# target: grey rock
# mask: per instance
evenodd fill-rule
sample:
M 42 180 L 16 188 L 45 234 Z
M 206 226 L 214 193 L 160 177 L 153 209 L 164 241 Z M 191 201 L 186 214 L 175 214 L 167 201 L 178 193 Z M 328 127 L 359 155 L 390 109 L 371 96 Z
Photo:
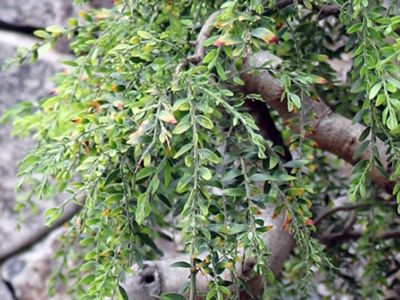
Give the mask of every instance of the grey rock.
M 14 186 L 18 180 L 16 175 L 19 162 L 22 160 L 26 152 L 34 146 L 31 140 L 22 140 L 10 137 L 11 131 L 11 124 L 0 124 L 0 153 L 2 158 L 0 161 L 0 238 L 2 242 L 0 245 L 0 252 L 8 248 L 25 237 L 30 235 L 32 231 L 42 227 L 44 222 L 43 213 L 46 209 L 55 205 L 56 201 L 42 202 L 38 203 L 38 215 L 34 216 L 28 212 L 26 215 L 26 222 L 22 224 L 22 229 L 18 232 L 15 231 L 18 214 L 13 211 L 17 195 L 14 190 Z M 6 71 L 0 72 L 0 116 L 4 111 L 20 101 L 33 101 L 48 95 L 53 86 L 49 80 L 50 75 L 61 69 L 57 62 L 67 57 L 51 51 L 42 55 L 37 64 L 31 65 L 25 65 L 20 68 L 14 67 Z M 2 65 L 5 59 L 12 58 L 15 54 L 17 46 L 28 46 L 37 41 L 29 36 L 2 31 L 0 31 L 0 65 Z
M 58 249 L 58 239 L 65 229 L 61 228 L 54 232 L 45 240 L 37 245 L 30 251 L 12 258 L 4 263 L 1 270 L 1 277 L 13 287 L 16 298 L 20 300 L 29 300 L 50 299 L 48 295 L 48 283 L 55 266 L 61 262 L 57 262 L 52 259 L 53 255 Z M 67 300 L 71 299 L 71 295 L 67 295 L 67 291 L 71 286 L 69 285 L 65 286 L 58 281 L 56 288 L 56 295 L 51 298 L 53 300 Z M 3 300 L 4 298 L 0 297 Z
M 72 16 L 76 16 L 77 10 L 86 8 L 84 6 L 78 7 L 73 5 L 73 0 L 28 0 L 24 1 L 12 0 L 0 0 L 0 21 L 14 26 L 21 27 L 43 28 L 47 26 L 56 24 L 65 25 L 67 20 Z M 90 5 L 95 8 L 104 7 L 108 7 L 112 5 L 111 1 L 107 0 L 96 0 Z
M 143 269 L 137 269 L 134 275 L 127 275 L 127 279 L 123 286 L 130 300 L 154 300 L 158 299 L 156 296 L 160 295 L 162 291 L 162 287 L 160 274 L 155 264 L 151 262 L 144 263 Z
M 0 295 L 2 300 L 14 300 L 13 296 L 11 292 L 5 283 L 1 279 L 0 281 Z

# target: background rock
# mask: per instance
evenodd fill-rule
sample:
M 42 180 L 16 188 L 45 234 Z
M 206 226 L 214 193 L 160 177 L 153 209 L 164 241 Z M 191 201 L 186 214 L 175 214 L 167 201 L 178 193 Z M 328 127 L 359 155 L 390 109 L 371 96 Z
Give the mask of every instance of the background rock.
M 10 137 L 11 131 L 11 124 L 7 124 L 0 124 L 0 153 L 1 157 L 0 164 L 0 241 L 0 254 L 4 252 L 44 227 L 44 219 L 43 215 L 45 210 L 56 205 L 64 199 L 53 199 L 49 201 L 36 203 L 38 212 L 36 216 L 32 215 L 29 211 L 25 212 L 26 219 L 21 225 L 21 230 L 16 232 L 18 214 L 12 210 L 16 203 L 17 195 L 13 189 L 18 180 L 16 176 L 18 164 L 23 158 L 25 154 L 34 145 L 31 140 L 22 140 Z M 49 79 L 54 73 L 62 69 L 59 61 L 72 58 L 54 51 L 49 51 L 40 55 L 40 59 L 33 65 L 26 64 L 20 67 L 14 67 L 0 73 L 0 116 L 7 109 L 21 101 L 34 101 L 47 96 L 54 86 Z M 19 300 L 37 300 L 47 299 L 47 286 L 53 266 L 52 255 L 54 251 L 50 248 L 41 246 L 8 261 L 2 267 L 2 276 L 14 289 Z M 17 47 L 28 47 L 38 40 L 28 35 L 9 31 L 0 30 L 0 66 L 8 58 L 13 58 L 16 52 Z M 0 300 L 11 300 L 9 293 L 4 291 L 5 287 L 2 281 L 0 281 Z M 52 299 L 62 300 L 71 299 L 65 294 L 65 288 L 60 290 L 57 297 Z M 14 269 L 14 273 L 9 271 Z
M 1 251 L 30 234 L 36 229 L 43 226 L 43 212 L 48 208 L 55 205 L 57 201 L 41 202 L 38 206 L 38 216 L 36 217 L 28 213 L 26 215 L 26 222 L 22 224 L 22 230 L 19 232 L 15 232 L 18 214 L 12 210 L 15 205 L 17 196 L 14 190 L 14 186 L 18 180 L 16 176 L 18 164 L 23 158 L 25 154 L 33 145 L 32 141 L 28 140 L 22 140 L 10 137 L 11 129 L 11 124 L 0 124 L 0 151 L 2 159 L 0 161 L 0 238 L 2 242 L 0 246 Z M 50 76 L 60 69 L 59 61 L 66 58 L 65 55 L 61 55 L 53 51 L 49 51 L 42 56 L 35 65 L 24 65 L 20 68 L 14 67 L 6 71 L 0 72 L 0 116 L 4 111 L 20 101 L 34 101 L 39 99 L 48 95 L 53 86 L 49 80 Z M 3 64 L 5 59 L 13 57 L 15 53 L 17 46 L 27 46 L 37 41 L 29 36 L 4 31 L 0 31 L 0 64 Z
M 2 281 L 0 281 L 0 291 L 1 299 L 4 300 L 14 300 L 14 298 L 12 294 L 6 284 Z
M 56 24 L 65 25 L 67 20 L 72 16 L 76 16 L 78 10 L 86 8 L 87 7 L 79 7 L 73 4 L 73 0 L 30 0 L 26 1 L 10 0 L 0 0 L 0 22 L 18 27 L 43 28 L 47 26 Z M 111 0 L 96 0 L 92 2 L 91 6 L 95 8 L 112 6 Z
M 15 297 L 19 300 L 31 300 L 48 299 L 48 283 L 54 268 L 61 263 L 52 259 L 53 255 L 58 249 L 58 239 L 65 229 L 61 228 L 54 232 L 44 241 L 38 244 L 30 251 L 24 254 L 14 257 L 9 260 L 2 266 L 1 275 L 4 280 L 12 286 L 15 292 Z M 56 289 L 56 296 L 50 299 L 57 300 L 67 300 L 71 299 L 71 296 L 66 294 L 69 287 L 58 282 Z M 2 296 L 0 289 L 0 296 Z

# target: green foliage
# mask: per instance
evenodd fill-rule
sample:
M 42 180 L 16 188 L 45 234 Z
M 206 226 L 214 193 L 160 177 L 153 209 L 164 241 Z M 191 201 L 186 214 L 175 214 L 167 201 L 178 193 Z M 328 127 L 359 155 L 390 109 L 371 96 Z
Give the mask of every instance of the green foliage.
M 273 1 L 115 1 L 115 8 L 79 13 L 80 19 L 69 19 L 69 27 L 52 26 L 34 32 L 43 41 L 17 53 L 16 58 L 5 65 L 21 64 L 28 58 L 32 64 L 37 58 L 39 49 L 47 50 L 63 35 L 71 39 L 71 49 L 76 56 L 75 61 L 62 61 L 67 69 L 53 78 L 57 86 L 53 95 L 34 104 L 22 103 L 4 115 L 4 121 L 15 115 L 14 133 L 23 136 L 33 134 L 38 146 L 20 163 L 21 186 L 29 183 L 33 190 L 17 204 L 17 209 L 62 192 L 70 194 L 63 204 L 45 212 L 48 226 L 61 215 L 66 204 L 71 201 L 82 204 L 82 210 L 63 238 L 64 247 L 55 256 L 63 258 L 63 264 L 54 274 L 50 288 L 53 294 L 56 278 L 64 278 L 63 267 L 76 283 L 70 292 L 79 299 L 100 299 L 117 296 L 126 300 L 126 293 L 119 285 L 134 264 L 142 265 L 144 259 L 154 259 L 161 254 L 154 241 L 159 238 L 172 239 L 173 232 L 182 231 L 185 243 L 185 250 L 191 257 L 190 263 L 179 262 L 179 267 L 187 267 L 191 280 L 191 296 L 195 295 L 195 269 L 212 276 L 207 299 L 238 299 L 239 290 L 247 287 L 238 276 L 233 276 L 233 282 L 227 283 L 220 277 L 224 269 L 235 275 L 237 261 L 241 261 L 239 246 L 255 261 L 254 272 L 266 278 L 264 297 L 285 298 L 289 295 L 307 294 L 316 269 L 323 273 L 332 297 L 342 294 L 362 295 L 370 299 L 380 297 L 376 284 L 384 284 L 388 268 L 380 267 L 386 258 L 375 248 L 375 242 L 390 249 L 397 247 L 394 243 L 376 240 L 377 232 L 398 224 L 393 213 L 374 203 L 377 193 L 370 181 L 369 171 L 375 166 L 386 176 L 376 146 L 378 137 L 389 145 L 389 159 L 396 168 L 391 177 L 394 181 L 400 174 L 399 132 L 400 82 L 397 78 L 399 47 L 395 30 L 400 25 L 399 18 L 376 3 L 365 1 L 334 1 L 339 9 L 336 18 L 318 21 L 319 12 L 311 5 L 322 5 L 322 1 L 305 1 L 277 9 Z M 366 232 L 359 241 L 356 258 L 350 241 L 326 249 L 312 237 L 314 230 L 310 208 L 326 207 L 346 189 L 343 179 L 335 177 L 336 165 L 330 163 L 309 137 L 314 130 L 306 121 L 303 105 L 305 97 L 325 99 L 338 112 L 368 126 L 360 138 L 363 143 L 353 156 L 355 160 L 370 147 L 370 157 L 359 161 L 353 170 L 348 191 L 350 201 L 370 204 L 371 210 L 362 212 L 355 222 L 366 225 Z M 244 104 L 246 99 L 237 87 L 244 84 L 239 74 L 258 70 L 241 70 L 243 59 L 248 53 L 266 49 L 284 60 L 279 69 L 267 61 L 262 68 L 280 79 L 288 111 L 300 111 L 299 118 L 289 120 L 287 125 L 300 124 L 299 135 L 283 128 L 282 134 L 299 158 L 286 162 L 281 160 L 284 150 L 264 139 Z M 284 228 L 290 228 L 298 245 L 286 266 L 282 281 L 275 281 L 270 269 L 268 247 L 262 240 L 262 235 L 271 228 L 257 215 L 270 204 L 276 204 L 274 215 L 285 214 Z M 190 42 L 196 40 L 201 26 L 212 12 L 220 10 L 210 37 L 205 41 L 206 53 L 200 64 L 184 61 L 195 51 Z M 337 58 L 344 52 L 352 53 L 354 61 L 350 86 L 337 84 L 327 60 Z M 360 267 L 366 262 L 362 284 L 351 283 L 343 272 L 352 260 Z M 339 216 L 329 222 L 330 227 L 344 225 Z M 340 287 L 329 281 L 331 275 L 343 279 Z M 180 299 L 175 294 L 164 294 L 161 299 Z M 302 278 L 290 287 L 281 288 L 296 278 Z M 203 262 L 197 258 L 201 253 L 208 256 Z M 69 266 L 68 257 L 73 257 L 74 267 Z M 338 269 L 323 269 L 331 266 L 330 259 Z M 80 245 L 80 251 L 73 250 L 76 244 Z

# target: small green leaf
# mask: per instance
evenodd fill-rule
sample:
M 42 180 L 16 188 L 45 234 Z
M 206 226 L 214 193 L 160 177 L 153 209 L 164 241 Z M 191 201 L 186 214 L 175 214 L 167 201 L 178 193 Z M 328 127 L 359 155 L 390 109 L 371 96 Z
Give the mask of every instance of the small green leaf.
M 191 143 L 189 143 L 181 147 L 178 151 L 174 156 L 174 160 L 175 159 L 179 157 L 188 151 L 193 147 L 193 144 Z
M 215 49 L 211 51 L 204 57 L 203 62 L 203 64 L 207 64 L 209 62 L 215 57 L 218 52 L 218 51 L 219 50 Z
M 141 30 L 140 29 L 137 33 L 137 35 L 141 37 L 143 39 L 151 39 L 154 37 L 151 34 L 145 31 Z
M 202 115 L 198 115 L 200 116 L 197 116 L 197 122 L 203 127 L 207 129 L 211 129 L 210 130 L 213 128 L 213 124 L 211 120 L 208 118 Z
M 82 266 L 79 270 L 82 272 L 85 272 L 94 268 L 96 264 L 96 261 L 95 260 L 91 260 L 87 262 L 83 265 Z
M 369 93 L 369 99 L 373 99 L 377 94 L 380 90 L 382 86 L 382 81 L 380 81 L 376 83 L 371 89 Z
M 222 194 L 223 193 L 226 196 L 238 196 L 242 197 L 246 195 L 245 192 L 245 190 L 240 188 L 230 188 L 223 190 Z
M 227 295 L 230 295 L 231 293 L 229 289 L 226 287 L 221 285 L 218 287 L 221 292 Z
M 305 193 L 305 189 L 303 188 L 290 188 L 286 193 L 287 196 L 292 197 L 300 196 L 304 194 Z
M 354 116 L 352 121 L 352 125 L 354 125 L 360 121 L 368 112 L 368 109 L 364 109 L 362 110 L 361 110 Z
M 183 178 L 178 182 L 176 190 L 178 193 L 182 193 L 186 191 L 187 189 L 188 184 L 192 181 L 192 176 L 187 176 Z
M 168 293 L 166 294 L 162 294 L 161 297 L 162 300 L 185 300 L 187 299 L 183 296 L 179 294 L 173 293 Z
M 140 226 L 148 216 L 149 215 L 151 210 L 151 206 L 149 202 L 149 199 L 147 194 L 143 194 L 139 196 L 138 201 L 136 213 L 135 217 L 136 221 Z
M 182 99 L 175 101 L 173 107 L 173 111 L 178 111 L 176 110 L 182 111 L 186 111 L 190 109 L 190 107 L 189 103 L 187 99 Z
M 290 94 L 290 96 L 289 96 L 291 101 L 295 104 L 295 105 L 299 110 L 301 107 L 301 100 L 297 94 Z
M 47 32 L 43 30 L 36 30 L 32 33 L 36 36 L 44 39 L 50 37 L 50 34 Z
M 48 32 L 55 33 L 60 33 L 64 31 L 64 28 L 58 25 L 52 25 L 47 27 L 44 29 Z
M 136 178 L 137 182 L 138 181 L 144 178 L 146 178 L 148 177 L 155 172 L 155 167 L 147 167 L 142 169 L 137 173 Z
M 43 108 L 47 108 L 51 107 L 55 104 L 60 102 L 60 99 L 57 97 L 52 97 L 47 100 L 41 105 Z
M 248 178 L 252 181 L 277 181 L 277 178 L 270 175 L 259 173 L 249 176 L 251 177 Z
M 211 180 L 212 176 L 212 175 L 209 169 L 205 167 L 201 167 L 203 168 L 200 168 L 200 175 L 203 179 L 209 181 L 207 180 Z
M 300 168 L 307 164 L 308 163 L 310 162 L 308 160 L 304 160 L 296 159 L 298 160 L 293 160 L 288 162 L 284 164 L 285 167 L 290 168 Z
M 211 163 L 218 164 L 220 160 L 218 156 L 215 153 L 208 149 L 204 148 L 199 150 L 199 154 L 204 158 L 211 162 Z
M 176 262 L 170 265 L 171 268 L 191 268 L 191 265 L 189 263 L 182 261 L 178 261 L 180 262 Z
M 353 156 L 353 159 L 357 159 L 365 150 L 368 146 L 370 142 L 370 140 L 365 140 L 367 141 L 364 141 L 356 151 Z
M 47 217 L 53 214 L 58 211 L 58 208 L 56 208 L 52 207 L 54 208 L 50 208 L 47 210 L 46 211 L 44 215 L 46 217 Z M 22 204 L 21 202 L 20 204 Z
M 81 18 L 89 22 L 92 22 L 92 18 L 89 14 L 84 11 L 79 11 L 78 13 Z
M 358 23 L 356 24 L 355 24 L 352 26 L 347 30 L 347 34 L 351 34 L 357 31 L 362 27 L 362 23 Z
M 86 285 L 92 283 L 95 279 L 95 275 L 91 274 L 89 274 L 87 275 L 79 281 L 79 284 L 82 285 Z
M 68 18 L 68 23 L 72 26 L 78 26 L 78 22 L 77 22 L 76 18 L 70 18 L 69 20 Z
M 400 89 L 400 81 L 396 80 L 398 79 L 392 78 L 388 78 L 387 81 L 389 82 L 394 86 L 399 89 Z
M 126 292 L 122 286 L 120 285 L 118 285 L 118 288 L 123 300 L 129 300 L 129 298 Z
M 386 98 L 385 94 L 379 94 L 376 101 L 375 106 L 378 107 L 382 104 L 386 102 Z
M 115 208 L 109 212 L 108 216 L 111 218 L 113 218 L 120 214 L 120 213 L 124 211 L 124 207 L 120 206 L 119 206 Z
M 237 85 L 244 86 L 245 84 L 245 83 L 240 77 L 236 76 L 234 76 L 233 79 L 234 83 L 239 84 Z
M 192 127 L 192 124 L 190 122 L 186 121 L 182 122 L 179 122 L 177 126 L 174 129 L 172 133 L 178 135 L 183 133 L 188 130 L 188 129 Z
M 80 245 L 83 246 L 87 246 L 95 242 L 95 239 L 93 237 L 90 237 L 86 238 L 81 241 L 80 240 Z

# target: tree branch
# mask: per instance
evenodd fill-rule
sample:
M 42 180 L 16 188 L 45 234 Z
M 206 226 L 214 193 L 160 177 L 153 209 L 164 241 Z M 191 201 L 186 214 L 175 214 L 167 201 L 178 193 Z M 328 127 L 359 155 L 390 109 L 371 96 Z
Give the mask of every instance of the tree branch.
M 348 205 L 338 206 L 327 210 L 313 220 L 314 224 L 314 226 L 318 226 L 322 221 L 322 220 L 335 213 L 341 211 L 347 211 L 354 210 L 360 208 L 368 207 L 371 205 L 367 203 L 359 203 L 357 204 L 352 205 Z
M 271 116 L 268 108 L 264 102 L 258 101 L 246 100 L 246 105 L 249 109 L 249 112 L 253 117 L 256 123 L 260 130 L 260 134 L 264 137 L 264 139 L 272 141 L 274 146 L 281 146 L 284 150 L 284 156 L 279 155 L 284 162 L 288 162 L 288 161 L 292 160 L 292 156 L 288 147 L 284 142 L 281 134 L 276 127 L 274 122 Z
M 325 234 L 327 235 L 316 236 L 316 238 L 325 244 L 331 244 L 342 241 L 347 240 L 356 240 L 360 238 L 366 233 L 362 232 L 359 232 L 352 231 L 348 232 L 343 232 L 335 234 Z M 393 231 L 388 231 L 384 233 L 378 234 L 375 237 L 376 240 L 380 239 L 384 240 L 396 238 L 400 238 L 400 230 L 391 230 Z
M 302 109 L 304 109 L 304 115 L 313 114 L 316 116 L 314 119 L 310 118 L 304 121 L 314 129 L 314 134 L 308 134 L 308 137 L 315 141 L 320 149 L 325 150 L 334 154 L 353 165 L 362 160 L 369 160 L 371 153 L 371 147 L 367 148 L 357 159 L 353 158 L 355 152 L 360 146 L 359 137 L 366 127 L 359 124 L 352 125 L 351 121 L 335 113 L 322 101 L 315 101 L 305 96 L 302 105 Z M 279 80 L 271 76 L 267 70 L 260 70 L 262 71 L 241 74 L 241 78 L 245 83 L 244 89 L 247 94 L 253 93 L 260 94 L 267 104 L 271 107 L 285 120 L 295 117 L 299 118 L 300 114 L 293 112 L 288 112 L 286 100 L 281 101 L 282 89 Z M 264 62 L 270 60 L 281 63 L 281 59 L 265 51 L 261 51 L 248 57 L 244 61 L 242 69 L 262 68 Z M 370 173 L 371 180 L 386 191 L 391 194 L 395 183 L 382 175 L 375 166 Z M 391 173 L 391 166 L 388 162 L 386 152 L 387 148 L 381 140 L 377 140 L 376 145 L 379 152 L 382 164 L 387 172 Z M 296 133 L 300 132 L 299 123 L 290 128 Z
M 313 220 L 314 224 L 314 226 L 318 226 L 322 221 L 322 220 L 335 213 L 341 211 L 346 211 L 355 210 L 359 208 L 371 207 L 370 206 L 372 205 L 369 203 L 356 203 L 358 204 L 349 205 L 337 206 L 330 209 L 328 209 L 324 212 L 322 213 Z M 379 204 L 385 205 L 391 207 L 397 211 L 397 207 L 398 205 L 396 201 L 386 202 L 385 203 L 383 199 Z
M 221 10 L 218 10 L 211 14 L 203 25 L 200 31 L 197 39 L 195 43 L 195 49 L 194 54 L 185 58 L 176 68 L 174 77 L 176 77 L 179 72 L 190 63 L 192 63 L 196 64 L 203 60 L 205 53 L 205 47 L 203 46 L 204 42 L 208 39 L 210 35 L 212 30 L 212 26 L 214 22 L 216 17 L 221 13 Z

